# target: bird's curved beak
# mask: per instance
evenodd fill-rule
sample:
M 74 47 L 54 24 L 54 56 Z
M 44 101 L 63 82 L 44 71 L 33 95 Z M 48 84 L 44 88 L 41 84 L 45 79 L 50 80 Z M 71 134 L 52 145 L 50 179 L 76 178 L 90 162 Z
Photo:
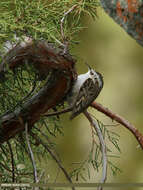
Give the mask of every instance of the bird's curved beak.
M 91 68 L 89 64 L 85 62 L 86 66 L 87 64 L 88 70 L 91 70 Z

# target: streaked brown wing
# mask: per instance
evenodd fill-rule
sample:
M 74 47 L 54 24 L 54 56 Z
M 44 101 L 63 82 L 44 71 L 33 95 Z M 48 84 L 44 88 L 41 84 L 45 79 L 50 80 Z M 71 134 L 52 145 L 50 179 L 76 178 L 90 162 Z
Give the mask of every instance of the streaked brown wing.
M 88 78 L 90 79 L 87 79 L 83 85 L 82 85 L 78 94 L 73 105 L 72 115 L 71 115 L 70 119 L 72 119 L 79 114 L 85 110 L 96 98 L 100 92 L 101 90 L 98 85 L 98 83 L 96 83 L 94 84 L 92 79 Z

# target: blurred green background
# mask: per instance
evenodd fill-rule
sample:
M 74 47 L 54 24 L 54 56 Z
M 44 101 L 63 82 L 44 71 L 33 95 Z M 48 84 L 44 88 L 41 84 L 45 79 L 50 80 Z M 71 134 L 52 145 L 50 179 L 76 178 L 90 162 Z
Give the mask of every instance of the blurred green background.
M 96 70 L 103 74 L 104 80 L 104 87 L 96 101 L 111 109 L 114 112 L 122 116 L 133 124 L 143 133 L 143 103 L 142 99 L 143 95 L 143 50 L 141 46 L 137 44 L 135 40 L 133 39 L 102 10 L 98 10 L 99 17 L 96 21 L 91 23 L 91 30 L 81 35 L 82 43 L 78 48 L 79 56 L 81 56 L 83 60 L 78 61 L 77 66 L 78 73 L 83 73 L 87 71 L 87 66 L 83 63 L 87 62 Z M 61 118 L 61 122 L 64 128 L 64 136 L 59 136 L 57 139 L 57 149 L 61 156 L 63 163 L 68 168 L 72 167 L 71 163 L 81 161 L 85 159 L 89 151 L 91 144 L 91 132 L 89 124 L 82 114 L 72 121 L 69 120 L 69 114 L 64 114 Z M 111 128 L 120 135 L 120 142 L 121 154 L 115 150 L 114 154 L 120 155 L 120 158 L 111 159 L 122 171 L 122 172 L 113 177 L 111 170 L 108 171 L 107 182 L 143 182 L 143 162 L 142 164 L 143 153 L 136 140 L 130 132 L 122 126 L 118 125 Z M 89 109 L 96 117 L 105 124 L 116 124 L 104 115 L 94 110 Z M 101 176 L 101 172 L 97 173 L 91 168 L 91 180 L 86 182 L 98 182 Z M 52 164 L 53 171 L 56 171 Z M 138 189 L 136 188 L 127 188 L 130 189 Z

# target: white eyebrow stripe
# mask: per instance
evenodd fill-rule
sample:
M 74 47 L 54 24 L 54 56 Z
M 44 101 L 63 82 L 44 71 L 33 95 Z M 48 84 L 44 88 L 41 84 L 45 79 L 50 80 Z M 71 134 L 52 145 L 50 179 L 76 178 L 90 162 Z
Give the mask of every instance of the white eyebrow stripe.
M 102 87 L 103 85 L 102 81 L 99 74 L 95 72 L 95 74 L 97 78 L 99 85 L 99 87 Z
M 92 69 L 91 70 L 94 74 L 94 76 L 90 76 L 90 78 L 92 78 L 95 83 L 95 80 L 99 80 L 98 81 L 99 87 L 102 87 L 103 86 L 103 82 L 100 76 L 97 72 Z M 96 78 L 97 79 L 95 79 L 95 78 Z

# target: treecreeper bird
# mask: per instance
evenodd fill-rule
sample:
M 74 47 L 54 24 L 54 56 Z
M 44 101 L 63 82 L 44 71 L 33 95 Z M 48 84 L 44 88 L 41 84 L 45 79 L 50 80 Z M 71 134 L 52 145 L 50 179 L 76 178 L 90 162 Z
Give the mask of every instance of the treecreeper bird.
M 103 87 L 103 78 L 101 74 L 92 69 L 88 66 L 89 69 L 87 73 L 79 75 L 75 83 L 74 84 L 71 92 L 67 99 L 68 103 L 71 108 L 71 109 L 72 115 L 71 113 L 70 119 L 72 119 L 78 115 L 82 112 L 84 112 L 92 102 L 96 99 Z

